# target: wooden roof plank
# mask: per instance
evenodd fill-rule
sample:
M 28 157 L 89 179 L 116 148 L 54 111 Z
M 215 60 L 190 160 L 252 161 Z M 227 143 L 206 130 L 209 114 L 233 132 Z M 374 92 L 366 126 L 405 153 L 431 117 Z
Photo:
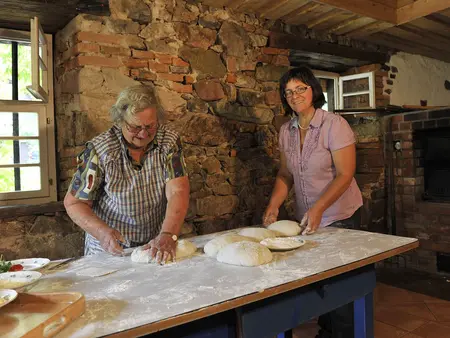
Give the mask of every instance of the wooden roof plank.
M 338 35 L 345 35 L 348 33 L 366 26 L 374 22 L 376 22 L 376 20 L 371 18 L 366 17 L 362 17 L 358 16 L 360 17 L 354 17 L 345 21 L 346 25 L 342 27 L 336 28 L 333 29 L 333 32 Z
M 310 2 L 309 0 L 282 0 L 275 4 L 274 5 L 273 0 L 271 0 L 265 7 L 260 9 L 261 15 L 270 19 L 274 19 L 275 20 L 280 18 L 286 15 Z
M 384 30 L 394 26 L 392 23 L 385 22 L 381 21 L 376 21 L 374 22 L 369 24 L 365 26 L 359 28 L 351 32 L 348 32 L 346 35 L 353 38 L 359 38 L 373 34 Z
M 329 10 L 340 11 L 336 9 L 329 6 L 325 6 L 320 4 L 317 5 L 319 6 L 312 6 L 311 9 L 304 13 L 297 16 L 291 20 L 288 22 L 296 25 L 303 24 L 307 26 L 310 22 L 317 20 L 315 19 L 321 19 Z
M 335 15 L 320 23 L 315 26 L 314 29 L 327 31 L 340 24 L 341 23 L 353 18 L 355 16 L 353 13 L 346 11 L 340 11 L 335 14 Z
M 320 4 L 312 2 L 309 2 L 304 5 L 300 7 L 295 9 L 280 19 L 288 23 L 294 23 L 299 16 L 303 15 L 316 8 L 320 6 Z
M 417 19 L 408 23 L 407 25 L 417 27 L 424 30 L 429 31 L 432 33 L 437 35 L 446 37 L 450 37 L 450 30 L 448 26 L 440 22 L 438 22 L 429 19 L 430 15 L 426 17 Z
M 369 0 L 360 1 L 348 0 L 318 0 L 315 2 L 318 2 L 338 8 L 350 11 L 356 14 L 373 18 L 377 20 L 385 21 L 390 22 L 396 24 L 396 12 L 394 8 L 386 6 L 386 5 Z M 445 1 L 450 1 L 450 0 L 442 0 Z
M 408 29 L 407 27 L 393 27 L 384 31 L 384 33 L 397 37 L 401 39 L 413 42 L 419 46 L 423 46 L 437 51 L 441 50 L 439 49 L 444 50 L 450 53 L 450 40 L 434 38 L 431 36 L 426 37 L 422 34 L 418 33 L 417 30 Z M 444 40 L 444 42 L 441 41 Z
M 384 46 L 409 53 L 422 55 L 439 60 L 443 61 L 450 62 L 450 55 L 434 50 L 425 46 L 419 45 L 411 41 L 407 41 L 385 33 L 384 32 L 380 32 L 365 38 L 364 39 L 373 43 L 377 43 Z
M 330 8 L 329 6 L 328 10 L 321 15 L 310 21 L 306 24 L 309 29 L 310 27 L 310 29 L 315 27 L 326 21 L 328 21 L 334 17 L 338 16 L 340 13 L 341 12 L 337 10 L 334 8 Z
M 398 9 L 396 15 L 397 20 L 396 21 L 397 25 L 399 25 L 430 14 L 444 10 L 450 7 L 450 0 L 417 0 L 410 4 L 404 6 Z

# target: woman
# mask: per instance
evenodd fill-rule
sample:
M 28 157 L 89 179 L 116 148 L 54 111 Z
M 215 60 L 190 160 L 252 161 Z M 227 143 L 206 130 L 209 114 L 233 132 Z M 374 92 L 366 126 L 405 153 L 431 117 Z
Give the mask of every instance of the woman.
M 164 262 L 175 257 L 176 241 L 186 214 L 189 202 L 189 183 L 185 167 L 179 135 L 163 126 L 163 111 L 158 103 L 154 92 L 150 87 L 138 85 L 124 89 L 119 95 L 116 103 L 110 111 L 114 126 L 87 143 L 85 149 L 78 157 L 78 166 L 64 201 L 67 212 L 71 219 L 86 232 L 85 245 L 85 256 L 104 251 L 121 256 L 124 247 L 132 247 L 146 245 L 157 262 Z
M 360 214 L 359 210 L 362 205 L 362 196 L 354 178 L 356 162 L 355 137 L 349 125 L 341 116 L 322 110 L 325 99 L 319 82 L 308 67 L 300 67 L 289 70 L 280 80 L 280 94 L 287 115 L 294 117 L 282 126 L 279 134 L 280 166 L 270 200 L 263 217 L 263 224 L 267 226 L 277 220 L 279 209 L 286 198 L 290 189 L 294 184 L 296 204 L 296 218 L 305 227 L 304 234 L 310 234 L 316 231 L 319 227 L 332 226 L 351 228 L 358 228 L 360 224 Z M 318 337 L 353 337 L 352 309 L 347 306 L 319 318 L 319 324 L 323 327 Z M 334 320 L 343 317 L 349 320 Z

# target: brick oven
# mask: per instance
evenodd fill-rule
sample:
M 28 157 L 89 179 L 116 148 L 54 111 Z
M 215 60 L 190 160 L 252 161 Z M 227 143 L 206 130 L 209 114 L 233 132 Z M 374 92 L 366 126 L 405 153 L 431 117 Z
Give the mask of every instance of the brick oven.
M 418 250 L 404 255 L 404 263 L 406 267 L 433 273 L 450 273 L 450 108 L 437 109 L 406 113 L 387 117 L 385 143 L 387 172 L 395 178 L 390 180 L 391 203 L 395 206 L 395 214 L 391 211 L 390 224 L 391 233 L 418 238 L 421 242 Z M 395 199 L 391 198 L 395 191 Z

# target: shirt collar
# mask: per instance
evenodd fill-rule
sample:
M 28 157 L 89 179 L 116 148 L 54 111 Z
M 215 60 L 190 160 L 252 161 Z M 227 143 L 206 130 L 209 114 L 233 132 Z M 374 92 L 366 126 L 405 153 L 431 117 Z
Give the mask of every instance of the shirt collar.
M 318 128 L 321 125 L 323 117 L 323 111 L 321 108 L 317 108 L 314 115 L 312 120 L 310 122 L 310 126 L 314 128 Z M 299 127 L 299 120 L 298 116 L 296 116 L 292 118 L 290 122 L 290 128 L 293 128 L 298 129 Z

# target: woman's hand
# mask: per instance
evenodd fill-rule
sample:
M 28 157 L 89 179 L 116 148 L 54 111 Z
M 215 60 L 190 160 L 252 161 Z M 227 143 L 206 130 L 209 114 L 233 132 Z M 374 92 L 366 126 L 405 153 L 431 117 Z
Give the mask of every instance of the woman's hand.
M 304 216 L 300 224 L 301 228 L 306 226 L 305 230 L 302 233 L 302 235 L 306 235 L 314 233 L 319 227 L 320 224 L 322 219 L 323 211 L 313 207 L 307 211 Z
M 279 213 L 279 209 L 274 207 L 268 206 L 263 216 L 263 225 L 266 227 L 271 224 L 277 221 L 278 213 Z
M 123 255 L 123 248 L 119 245 L 119 241 L 125 244 L 125 240 L 121 233 L 115 229 L 109 227 L 105 227 L 105 228 L 101 230 L 98 238 L 102 247 L 105 251 L 118 256 Z
M 144 250 L 149 249 L 152 260 L 156 260 L 157 264 L 164 264 L 170 260 L 175 261 L 176 243 L 177 242 L 172 239 L 172 235 L 168 233 L 162 233 L 153 239 L 146 245 L 143 248 Z

